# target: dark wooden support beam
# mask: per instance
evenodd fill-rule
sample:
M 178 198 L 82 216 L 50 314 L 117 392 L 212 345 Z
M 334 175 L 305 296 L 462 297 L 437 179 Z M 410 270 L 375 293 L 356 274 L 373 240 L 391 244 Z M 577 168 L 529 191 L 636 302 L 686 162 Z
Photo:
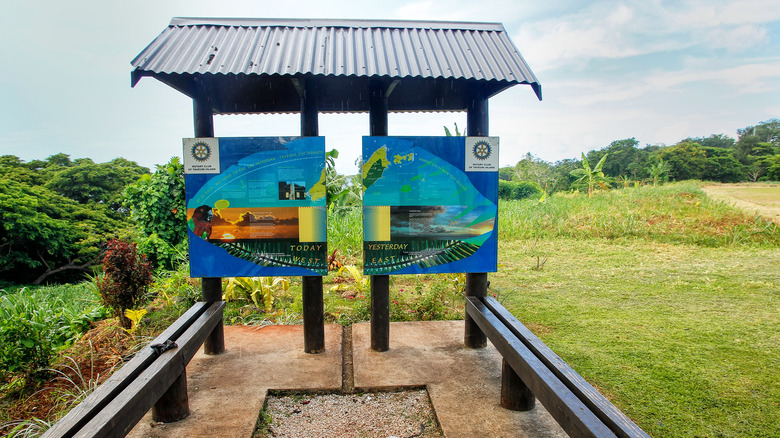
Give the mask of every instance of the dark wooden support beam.
M 467 109 L 467 123 L 466 136 L 488 136 L 489 129 L 488 106 L 488 100 L 478 87 L 474 86 L 472 89 L 470 98 Z M 469 348 L 484 348 L 487 344 L 487 339 L 485 335 L 474 322 L 470 316 L 466 315 L 465 322 L 464 345 Z M 487 290 L 488 284 L 487 273 L 467 273 L 466 278 L 466 296 L 483 297 L 487 296 Z
M 389 350 L 389 275 L 372 275 L 371 280 L 371 317 L 370 321 L 371 341 L 371 347 L 374 351 L 383 352 Z M 372 80 L 370 83 L 369 110 L 370 136 L 388 136 L 388 86 L 382 80 Z
M 213 109 L 209 100 L 203 97 L 193 99 L 193 110 L 194 132 L 195 137 L 214 137 Z M 222 278 L 216 277 L 210 278 L 202 278 L 202 301 L 210 303 L 222 300 Z M 222 320 L 215 329 L 204 342 L 204 353 L 212 355 L 220 354 L 225 351 L 224 340 L 224 330 Z
M 535 405 L 535 398 L 533 392 L 524 384 L 522 380 L 506 361 L 505 359 L 502 359 L 501 391 L 500 402 L 501 406 L 507 409 L 518 411 L 528 411 L 533 409 Z
M 323 281 L 321 276 L 303 276 L 302 281 L 302 289 L 304 336 L 304 352 L 312 354 L 323 352 L 325 348 L 324 326 Z M 296 80 L 298 90 L 301 95 L 300 103 L 301 120 L 301 137 L 318 136 L 318 114 L 316 82 L 312 79 Z

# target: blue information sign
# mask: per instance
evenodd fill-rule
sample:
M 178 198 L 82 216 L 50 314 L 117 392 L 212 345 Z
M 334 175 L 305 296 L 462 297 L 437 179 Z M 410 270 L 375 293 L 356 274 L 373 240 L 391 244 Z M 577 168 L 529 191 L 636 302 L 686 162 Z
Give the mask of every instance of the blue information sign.
M 193 277 L 302 276 L 327 274 L 325 160 L 325 143 L 323 137 L 242 137 L 238 138 L 200 138 L 184 139 L 185 184 L 191 271 Z
M 364 189 L 364 273 L 369 275 L 478 272 L 496 272 L 497 265 L 498 137 L 364 137 L 362 178 Z

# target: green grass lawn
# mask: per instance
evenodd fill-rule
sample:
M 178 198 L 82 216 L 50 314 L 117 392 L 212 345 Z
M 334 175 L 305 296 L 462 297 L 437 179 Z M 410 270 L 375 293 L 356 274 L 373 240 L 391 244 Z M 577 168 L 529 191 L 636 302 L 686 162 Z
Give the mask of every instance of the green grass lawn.
M 633 240 L 551 238 L 536 243 L 535 252 L 545 254 L 549 258 L 541 270 L 536 270 L 537 260 L 528 250 L 532 243 L 521 241 L 502 242 L 499 274 L 490 274 L 491 288 L 506 307 L 652 436 L 667 437 L 709 436 L 714 437 L 777 436 L 780 417 L 780 325 L 778 296 L 780 292 L 780 253 L 777 248 L 708 248 Z

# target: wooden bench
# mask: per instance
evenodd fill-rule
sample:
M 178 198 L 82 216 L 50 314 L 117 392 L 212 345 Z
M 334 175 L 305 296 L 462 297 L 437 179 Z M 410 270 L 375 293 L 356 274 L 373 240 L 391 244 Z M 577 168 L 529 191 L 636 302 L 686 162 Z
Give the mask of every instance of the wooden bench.
M 466 310 L 509 365 L 526 387 L 545 407 L 552 416 L 571 437 L 642 437 L 649 438 L 649 436 L 575 371 L 492 297 L 467 297 Z M 509 379 L 505 376 L 501 378 L 503 385 Z
M 207 338 L 222 321 L 222 311 L 225 305 L 223 301 L 210 303 L 202 302 L 197 303 L 178 319 L 152 342 L 110 377 L 91 394 L 46 432 L 42 437 L 112 437 L 125 436 L 151 408 L 166 412 L 174 412 L 183 418 L 188 414 L 186 387 L 186 366 Z M 165 345 L 167 341 L 169 349 L 152 348 L 151 345 Z

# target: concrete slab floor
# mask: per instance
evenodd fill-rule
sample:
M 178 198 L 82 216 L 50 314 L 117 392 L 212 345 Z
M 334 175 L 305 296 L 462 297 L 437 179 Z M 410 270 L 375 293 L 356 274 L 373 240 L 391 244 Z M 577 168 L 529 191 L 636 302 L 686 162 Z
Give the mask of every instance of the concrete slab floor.
M 390 324 L 390 351 L 379 353 L 370 349 L 370 323 L 364 323 L 352 325 L 354 376 L 355 388 L 366 388 L 425 385 L 428 389 L 433 406 L 445 436 L 449 438 L 468 437 L 567 437 L 565 433 L 538 401 L 534 409 L 527 412 L 517 412 L 504 409 L 500 405 L 501 356 L 490 343 L 483 349 L 466 349 L 463 344 L 464 321 L 407 322 Z
M 390 351 L 379 353 L 370 350 L 370 323 L 352 325 L 352 354 L 342 355 L 342 327 L 338 325 L 325 325 L 326 352 L 316 355 L 303 353 L 303 326 L 269 326 L 265 327 L 225 326 L 226 353 L 218 356 L 206 356 L 201 352 L 194 357 L 187 369 L 190 416 L 181 422 L 154 425 L 149 412 L 128 436 L 135 438 L 150 437 L 250 437 L 269 389 L 284 390 L 340 391 L 342 384 L 342 360 L 352 361 L 354 385 L 357 389 L 427 386 L 441 428 L 448 438 L 467 437 L 566 437 L 564 432 L 538 402 L 533 410 L 528 412 L 512 412 L 499 406 L 500 388 L 501 356 L 491 345 L 483 349 L 468 349 L 463 346 L 464 321 L 390 323 Z

